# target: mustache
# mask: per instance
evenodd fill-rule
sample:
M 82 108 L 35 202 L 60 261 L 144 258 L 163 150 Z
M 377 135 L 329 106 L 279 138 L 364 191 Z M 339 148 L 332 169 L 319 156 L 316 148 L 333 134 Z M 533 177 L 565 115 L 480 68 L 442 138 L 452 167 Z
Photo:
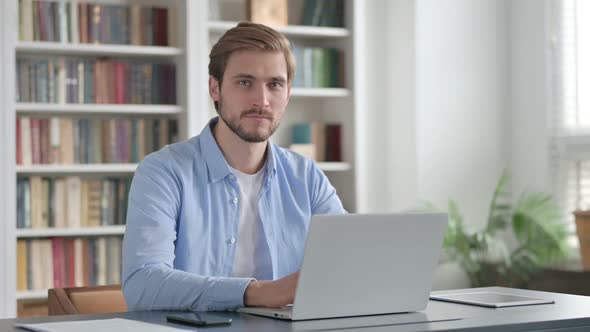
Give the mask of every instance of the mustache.
M 265 111 L 262 109 L 250 109 L 250 110 L 243 112 L 241 116 L 242 118 L 244 117 L 251 116 L 253 115 L 258 116 L 272 120 L 274 117 L 272 113 L 267 111 Z

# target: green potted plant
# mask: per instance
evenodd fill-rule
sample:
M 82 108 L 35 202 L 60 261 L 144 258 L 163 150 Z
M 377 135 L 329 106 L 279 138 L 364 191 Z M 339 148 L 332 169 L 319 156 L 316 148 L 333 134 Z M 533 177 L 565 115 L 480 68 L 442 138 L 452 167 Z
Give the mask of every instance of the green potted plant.
M 456 202 L 451 199 L 448 204 L 449 222 L 444 242 L 443 262 L 453 261 L 458 263 L 468 276 L 473 287 L 501 284 L 515 286 L 520 286 L 547 265 L 560 262 L 568 257 L 569 253 L 566 243 L 566 230 L 564 224 L 560 222 L 560 210 L 549 195 L 536 192 L 524 192 L 513 206 L 505 189 L 510 177 L 504 172 L 497 185 L 491 201 L 485 228 L 475 232 L 468 232 L 465 227 L 461 213 Z M 508 247 L 506 239 L 510 236 L 514 237 L 516 245 Z M 431 209 L 435 207 L 431 204 L 426 204 Z

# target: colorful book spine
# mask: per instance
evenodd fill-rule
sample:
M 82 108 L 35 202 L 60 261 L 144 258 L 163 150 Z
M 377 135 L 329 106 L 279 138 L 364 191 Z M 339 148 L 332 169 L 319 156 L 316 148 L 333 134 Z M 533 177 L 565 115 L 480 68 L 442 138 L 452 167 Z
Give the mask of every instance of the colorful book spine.
M 160 63 L 139 61 L 127 61 L 95 59 L 82 59 L 67 57 L 50 57 L 43 59 L 21 56 L 17 59 L 16 66 L 21 75 L 16 76 L 17 102 L 38 103 L 100 104 L 176 104 L 176 70 L 174 64 L 164 62 Z
M 17 290 L 21 291 L 34 290 L 45 290 L 50 288 L 77 287 L 121 283 L 121 268 L 122 236 L 108 236 L 107 237 L 85 238 L 61 238 L 21 240 L 17 240 Z
M 342 143 L 341 124 L 326 124 L 318 122 L 312 122 L 310 123 L 302 123 L 293 125 L 292 130 L 292 142 L 291 149 L 308 157 L 317 161 L 326 161 L 337 162 L 342 161 L 342 153 L 341 149 Z

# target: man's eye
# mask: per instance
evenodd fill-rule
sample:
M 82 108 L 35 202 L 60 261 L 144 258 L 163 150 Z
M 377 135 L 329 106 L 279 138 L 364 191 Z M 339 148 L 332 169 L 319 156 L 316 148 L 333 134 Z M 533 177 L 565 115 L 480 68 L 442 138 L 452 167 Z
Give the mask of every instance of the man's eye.
M 284 85 L 282 83 L 278 82 L 272 82 L 271 85 L 272 88 L 280 88 Z
M 238 81 L 238 84 L 241 86 L 247 87 L 250 86 L 250 82 L 246 80 L 242 80 Z

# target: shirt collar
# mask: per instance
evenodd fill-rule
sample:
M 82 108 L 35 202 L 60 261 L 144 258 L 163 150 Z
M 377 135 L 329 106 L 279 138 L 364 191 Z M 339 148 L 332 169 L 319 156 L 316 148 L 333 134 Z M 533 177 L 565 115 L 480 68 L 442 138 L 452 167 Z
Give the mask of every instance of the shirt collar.
M 200 147 L 208 169 L 209 179 L 212 182 L 217 182 L 223 179 L 230 174 L 233 174 L 229 165 L 226 160 L 213 135 L 212 130 L 219 120 L 219 116 L 211 119 L 202 131 L 200 135 Z M 276 175 L 276 149 L 273 144 L 269 142 L 267 150 L 266 173 L 265 178 L 269 179 Z

